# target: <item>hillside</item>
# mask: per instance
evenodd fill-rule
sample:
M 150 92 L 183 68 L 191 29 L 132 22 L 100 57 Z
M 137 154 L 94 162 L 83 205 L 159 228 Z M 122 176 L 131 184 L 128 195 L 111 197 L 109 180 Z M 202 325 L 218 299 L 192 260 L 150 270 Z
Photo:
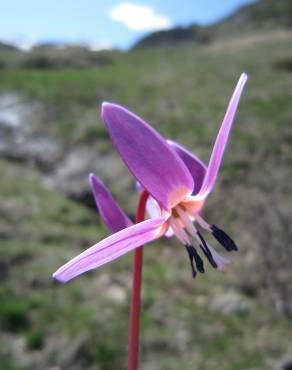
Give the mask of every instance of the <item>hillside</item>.
M 13 46 L 8 43 L 0 42 L 0 52 L 11 51 L 15 51 L 19 50 L 17 48 Z
M 241 8 L 235 13 L 223 20 L 211 26 L 209 31 L 217 38 L 226 37 L 237 34 L 257 32 L 269 32 L 273 29 L 292 29 L 292 2 L 289 0 L 260 0 L 252 4 Z
M 211 37 L 210 33 L 207 28 L 204 28 L 195 25 L 191 27 L 177 27 L 169 30 L 165 30 L 151 33 L 137 42 L 134 48 L 148 47 L 169 46 L 176 44 L 185 43 L 191 43 L 194 45 L 198 45 L 210 42 L 211 41 Z
M 102 66 L 112 64 L 119 56 L 120 52 L 116 50 L 106 50 L 94 51 L 83 45 L 57 44 L 40 44 L 27 51 L 23 51 L 9 46 L 0 48 L 0 69 L 13 69 L 17 68 L 21 69 L 50 69 L 77 68 L 82 69 L 91 67 L 94 68 L 98 68 Z
M 154 32 L 138 41 L 133 48 L 146 47 L 152 47 L 163 46 L 173 44 L 178 44 L 182 42 L 191 42 L 195 44 L 210 42 L 224 38 L 234 37 L 235 34 L 239 36 L 244 33 L 263 32 L 273 29 L 292 28 L 292 2 L 289 0 L 257 0 L 255 3 L 242 7 L 234 13 L 218 22 L 202 28 L 198 25 L 192 25 L 188 27 L 180 28 L 176 28 L 164 31 Z

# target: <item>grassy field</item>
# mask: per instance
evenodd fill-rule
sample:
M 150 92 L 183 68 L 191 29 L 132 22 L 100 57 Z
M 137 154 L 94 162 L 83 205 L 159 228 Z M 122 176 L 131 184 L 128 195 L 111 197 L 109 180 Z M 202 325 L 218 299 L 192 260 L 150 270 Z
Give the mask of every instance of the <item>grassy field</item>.
M 141 370 L 174 370 L 180 368 L 187 370 L 245 370 L 276 369 L 276 362 L 290 354 L 292 337 L 290 311 L 291 295 L 289 283 L 291 279 L 291 210 L 292 74 L 288 62 L 292 60 L 291 33 L 279 31 L 226 41 L 207 46 L 192 48 L 188 46 L 150 50 L 136 50 L 120 56 L 111 65 L 89 70 L 0 70 L 0 92 L 16 92 L 29 102 L 40 102 L 44 110 L 43 120 L 36 129 L 63 142 L 68 151 L 82 145 L 92 146 L 98 162 L 101 149 L 105 156 L 114 150 L 100 121 L 100 102 L 114 101 L 126 106 L 146 119 L 164 135 L 178 141 L 191 149 L 207 162 L 229 98 L 242 71 L 250 76 L 241 104 L 217 186 L 205 209 L 206 219 L 223 226 L 236 240 L 240 248 L 228 273 L 222 275 L 208 268 L 206 274 L 192 281 L 186 254 L 176 240 L 163 240 L 148 247 L 145 254 L 141 349 Z M 2 159 L 0 163 L 1 174 L 0 193 L 0 273 L 1 277 L 0 296 L 0 370 L 49 369 L 84 369 L 117 370 L 125 368 L 132 256 L 128 255 L 113 263 L 63 286 L 52 282 L 51 274 L 57 267 L 107 234 L 96 212 L 46 188 L 40 173 L 31 166 Z M 133 215 L 137 197 L 133 196 L 134 181 L 127 187 L 119 188 L 119 181 L 131 177 L 125 169 L 120 177 L 108 184 L 128 212 Z M 95 145 L 102 141 L 102 149 Z

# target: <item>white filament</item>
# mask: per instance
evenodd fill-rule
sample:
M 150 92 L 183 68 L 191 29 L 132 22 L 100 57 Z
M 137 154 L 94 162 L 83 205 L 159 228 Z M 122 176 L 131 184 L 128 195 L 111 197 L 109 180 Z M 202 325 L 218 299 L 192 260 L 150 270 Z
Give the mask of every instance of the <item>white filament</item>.
M 190 219 L 189 217 L 182 208 L 183 207 L 178 206 L 175 208 L 179 215 L 188 232 L 195 238 L 197 238 L 197 231 Z
M 190 245 L 190 240 L 187 234 L 184 229 L 180 226 L 179 222 L 174 218 L 176 217 L 171 217 L 169 221 L 171 227 L 174 233 L 181 242 L 185 245 L 187 244 Z
M 211 226 L 198 214 L 195 215 L 195 220 L 198 222 L 201 227 L 209 231 L 211 231 Z

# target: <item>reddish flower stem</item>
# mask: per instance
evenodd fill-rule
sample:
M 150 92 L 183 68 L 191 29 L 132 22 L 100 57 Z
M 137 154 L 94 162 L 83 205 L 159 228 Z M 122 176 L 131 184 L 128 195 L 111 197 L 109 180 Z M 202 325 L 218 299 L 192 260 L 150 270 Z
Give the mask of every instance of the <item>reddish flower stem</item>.
M 139 348 L 139 324 L 140 318 L 141 296 L 142 275 L 143 259 L 143 247 L 141 246 L 135 250 L 134 254 L 133 265 L 133 271 L 132 294 L 130 316 L 129 341 L 129 345 L 128 352 L 129 350 L 128 361 L 128 370 L 138 370 Z M 143 191 L 140 196 L 138 205 L 136 213 L 136 223 L 139 223 L 145 219 L 145 214 L 146 204 L 149 194 L 145 191 Z

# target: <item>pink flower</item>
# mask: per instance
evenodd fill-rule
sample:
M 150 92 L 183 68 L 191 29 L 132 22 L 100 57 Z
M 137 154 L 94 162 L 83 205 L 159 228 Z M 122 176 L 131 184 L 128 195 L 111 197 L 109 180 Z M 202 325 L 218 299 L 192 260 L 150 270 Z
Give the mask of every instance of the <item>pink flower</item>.
M 114 234 L 101 241 L 85 251 L 61 267 L 53 274 L 54 278 L 62 282 L 66 282 L 87 271 L 94 269 L 114 260 L 140 246 L 148 243 L 165 235 L 169 236 L 174 234 L 186 248 L 190 260 L 193 276 L 197 275 L 195 271 L 204 272 L 203 261 L 193 244 L 192 239 L 197 242 L 201 250 L 212 266 L 223 272 L 229 262 L 226 258 L 221 256 L 211 247 L 205 241 L 197 226 L 209 231 L 227 251 L 237 250 L 235 243 L 227 234 L 216 226 L 208 224 L 203 218 L 201 214 L 207 198 L 214 186 L 242 91 L 247 80 L 247 76 L 242 74 L 229 103 L 227 110 L 213 148 L 208 167 L 198 158 L 174 142 L 165 140 L 158 133 L 139 117 L 120 106 L 109 103 L 102 104 L 102 117 L 110 135 L 112 141 L 123 160 L 142 188 L 146 190 L 150 195 L 147 202 L 147 210 L 152 218 L 134 225 L 117 204 L 103 183 L 94 176 L 90 174 L 90 181 L 98 208 L 105 223 Z

